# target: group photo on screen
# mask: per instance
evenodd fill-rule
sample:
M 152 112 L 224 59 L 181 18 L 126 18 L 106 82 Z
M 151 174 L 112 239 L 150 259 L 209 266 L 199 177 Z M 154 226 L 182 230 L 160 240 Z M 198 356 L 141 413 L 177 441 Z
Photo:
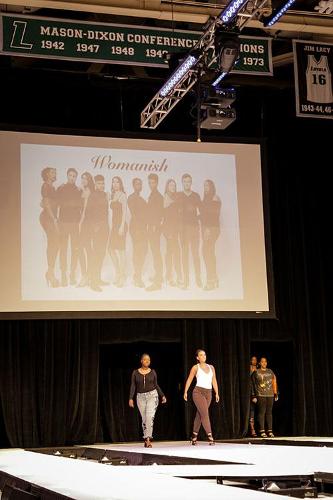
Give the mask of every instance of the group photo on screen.
M 100 153 L 87 148 L 29 145 L 21 146 L 21 226 L 22 248 L 22 299 L 48 299 L 91 300 L 123 298 L 143 300 L 189 298 L 242 298 L 242 281 L 237 204 L 237 190 L 234 159 L 231 155 L 203 155 L 190 153 L 161 152 L 159 161 L 150 160 L 156 152 L 132 150 L 116 150 Z M 131 159 L 132 163 L 122 161 L 125 156 Z M 102 161 L 106 157 L 114 161 Z

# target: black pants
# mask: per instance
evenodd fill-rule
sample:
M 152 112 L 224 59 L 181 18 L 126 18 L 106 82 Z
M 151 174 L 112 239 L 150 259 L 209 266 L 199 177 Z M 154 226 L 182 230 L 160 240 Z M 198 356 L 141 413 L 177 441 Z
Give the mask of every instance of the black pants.
M 67 255 L 69 242 L 70 242 L 71 258 L 70 273 L 74 276 L 77 266 L 79 251 L 79 223 L 65 222 L 59 222 L 60 238 L 60 266 L 62 273 L 67 273 Z
M 79 240 L 79 259 L 81 271 L 81 277 L 84 277 L 88 275 L 88 263 L 91 258 L 92 252 L 92 244 L 91 225 L 84 221 L 83 222 L 80 229 Z
M 173 233 L 169 232 L 164 234 L 166 239 L 167 248 L 166 249 L 166 256 L 165 260 L 166 268 L 166 277 L 168 281 L 173 281 L 173 272 L 175 271 L 177 279 L 180 283 L 182 277 L 181 274 L 181 262 L 180 257 L 181 253 L 180 248 L 178 231 Z
M 266 419 L 267 430 L 273 431 L 272 430 L 272 412 L 274 400 L 274 397 L 262 397 L 258 396 L 257 399 L 258 410 L 258 414 L 259 430 L 261 431 L 265 430 L 265 421 Z
M 147 253 L 147 232 L 145 227 L 142 228 L 138 225 L 130 224 L 130 234 L 132 241 L 132 255 L 134 274 L 134 279 L 142 279 L 143 268 Z
M 43 211 L 40 216 L 40 222 L 46 234 L 47 240 L 47 257 L 48 267 L 49 271 L 54 271 L 55 264 L 56 260 L 59 250 L 59 235 L 57 230 L 55 224 L 51 218 L 47 213 Z
M 184 283 L 187 287 L 189 284 L 189 252 L 191 247 L 191 250 L 194 268 L 196 281 L 199 283 L 201 280 L 201 276 L 200 261 L 199 252 L 200 234 L 199 225 L 194 225 L 192 226 L 188 225 L 183 227 L 181 233 L 182 257 L 183 270 L 184 276 Z
M 207 282 L 212 282 L 217 280 L 216 259 L 215 246 L 220 233 L 219 227 L 202 227 L 202 253 L 206 269 Z
M 107 224 L 96 224 L 92 223 L 90 231 L 91 237 L 91 248 L 90 257 L 88 254 L 88 273 L 92 284 L 97 284 L 101 279 L 101 274 L 103 263 L 105 257 L 109 233 L 109 228 Z
M 163 278 L 163 265 L 160 244 L 161 236 L 161 232 L 160 228 L 156 228 L 156 226 L 149 226 L 148 229 L 148 237 L 149 245 L 151 250 L 153 261 L 154 273 L 154 277 L 153 281 L 157 284 L 162 284 Z

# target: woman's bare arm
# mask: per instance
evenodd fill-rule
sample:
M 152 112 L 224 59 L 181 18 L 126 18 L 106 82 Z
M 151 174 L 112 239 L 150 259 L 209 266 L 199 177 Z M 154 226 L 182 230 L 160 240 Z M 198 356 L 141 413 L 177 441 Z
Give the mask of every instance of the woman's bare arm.
M 187 401 L 187 393 L 190 386 L 193 380 L 197 373 L 197 365 L 194 365 L 191 369 L 188 377 L 186 381 L 184 392 L 184 400 Z

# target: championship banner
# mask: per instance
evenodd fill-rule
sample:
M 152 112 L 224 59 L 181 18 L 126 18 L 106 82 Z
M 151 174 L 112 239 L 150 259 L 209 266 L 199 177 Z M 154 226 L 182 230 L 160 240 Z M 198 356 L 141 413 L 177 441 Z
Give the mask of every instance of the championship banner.
M 333 62 L 333 44 L 322 43 L 320 42 L 293 40 L 295 82 L 296 106 L 296 116 L 303 117 L 333 119 L 333 93 L 332 84 Z
M 17 55 L 27 57 L 120 64 L 150 66 L 168 68 L 168 64 L 164 57 L 166 53 L 183 51 L 187 52 L 193 48 L 201 36 L 201 32 L 164 29 L 125 25 L 96 23 L 17 15 L 1 14 L 0 19 L 0 53 L 7 55 Z M 240 59 L 235 72 L 245 74 L 272 75 L 271 38 L 249 37 L 241 37 Z

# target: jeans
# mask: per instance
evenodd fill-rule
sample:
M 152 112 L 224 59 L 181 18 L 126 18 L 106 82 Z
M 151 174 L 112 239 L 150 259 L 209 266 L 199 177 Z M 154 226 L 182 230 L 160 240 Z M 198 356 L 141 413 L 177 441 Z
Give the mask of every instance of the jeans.
M 155 414 L 159 403 L 159 397 L 156 389 L 149 392 L 137 393 L 137 405 L 142 418 L 142 422 L 143 434 L 144 439 L 153 437 L 153 426 Z

